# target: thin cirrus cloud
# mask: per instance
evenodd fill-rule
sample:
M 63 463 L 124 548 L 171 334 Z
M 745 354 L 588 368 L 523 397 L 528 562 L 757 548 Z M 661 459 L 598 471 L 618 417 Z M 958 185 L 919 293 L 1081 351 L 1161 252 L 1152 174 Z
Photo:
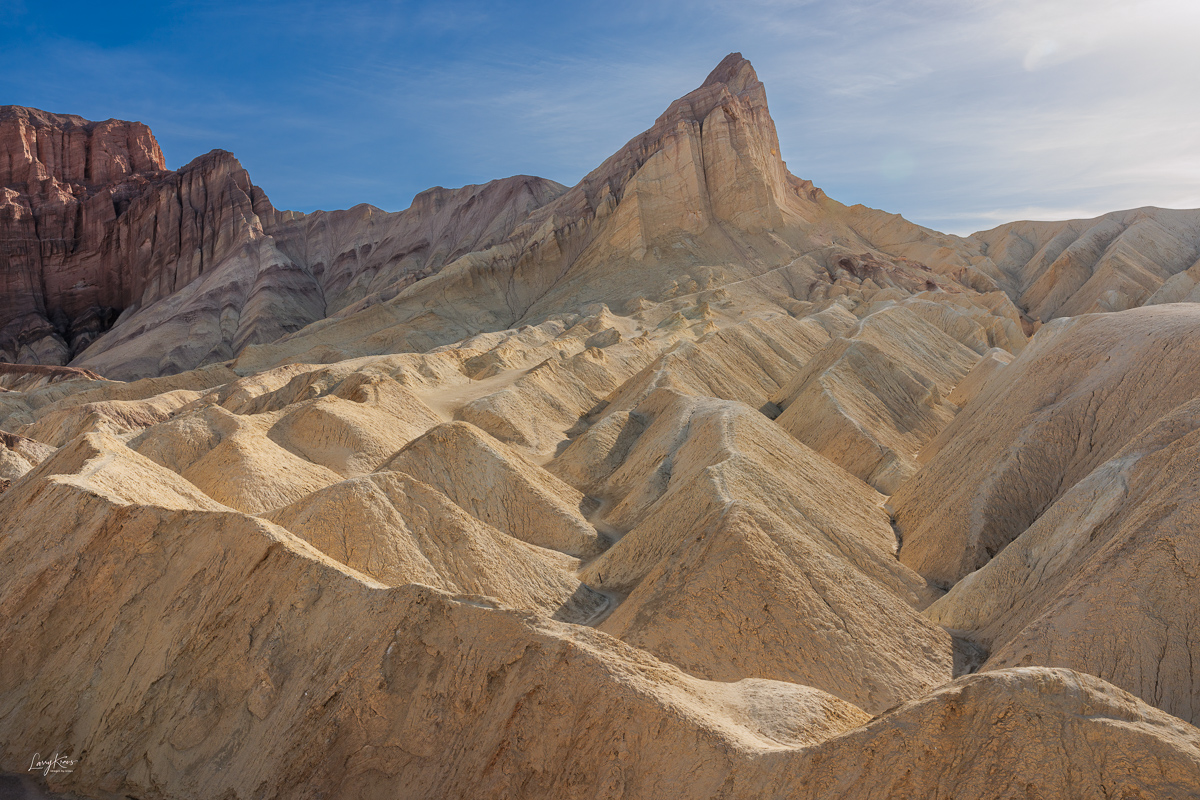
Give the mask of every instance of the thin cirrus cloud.
M 525 172 L 572 184 L 661 114 L 670 101 L 695 87 L 725 53 L 736 50 L 751 58 L 767 86 L 785 157 L 794 173 L 814 181 L 836 199 L 881 207 L 943 231 L 965 233 L 1011 219 L 1090 216 L 1129 206 L 1200 206 L 1200 112 L 1193 100 L 1200 68 L 1200 4 L 1182 0 L 814 0 L 699 0 L 690 3 L 617 0 L 595 7 L 532 2 L 268 2 L 243 4 L 207 0 L 94 11 L 13 2 L 0 11 L 0 100 L 100 118 L 138 118 L 152 125 L 173 167 L 217 146 L 234 151 L 279 206 L 301 209 L 345 207 L 362 201 L 396 210 L 429 185 L 462 185 Z

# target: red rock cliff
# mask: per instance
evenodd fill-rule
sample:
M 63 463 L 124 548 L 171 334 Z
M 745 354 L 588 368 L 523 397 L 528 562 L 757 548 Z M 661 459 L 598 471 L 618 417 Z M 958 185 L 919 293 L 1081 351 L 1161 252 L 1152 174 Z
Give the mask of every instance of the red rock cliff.
M 230 152 L 214 151 L 177 171 L 167 171 L 161 151 L 149 128 L 138 122 L 90 122 L 78 117 L 6 105 L 0 113 L 0 360 L 30 363 L 65 364 L 112 324 L 124 310 L 144 306 L 181 288 L 275 219 L 275 210 Z

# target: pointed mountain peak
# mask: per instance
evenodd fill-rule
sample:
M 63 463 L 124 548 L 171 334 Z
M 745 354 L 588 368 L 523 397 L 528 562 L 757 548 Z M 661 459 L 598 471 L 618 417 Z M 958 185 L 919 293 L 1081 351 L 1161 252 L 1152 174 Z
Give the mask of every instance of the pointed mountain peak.
M 761 84 L 751 63 L 738 52 L 728 54 L 709 75 L 703 84 L 701 88 L 721 84 L 727 85 L 733 93 L 740 94 L 748 88 Z

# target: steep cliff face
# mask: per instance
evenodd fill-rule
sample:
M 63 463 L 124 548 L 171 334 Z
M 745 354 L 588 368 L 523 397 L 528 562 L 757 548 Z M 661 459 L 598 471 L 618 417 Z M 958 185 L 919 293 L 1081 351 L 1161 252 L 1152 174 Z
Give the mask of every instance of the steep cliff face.
M 149 128 L 142 123 L 117 121 L 89 122 L 77 116 L 53 114 L 35 109 L 4 105 L 0 110 L 0 179 L 6 187 L 21 184 L 31 187 L 44 186 L 48 181 L 75 186 L 95 186 L 116 182 L 131 175 L 166 170 L 165 163 L 160 149 Z
M 159 146 L 145 124 L 119 121 L 89 122 L 79 118 L 12 106 L 0 108 L 0 347 L 0 360 L 64 365 L 110 327 L 123 311 L 149 304 L 182 288 L 241 244 L 262 232 L 263 223 L 275 220 L 274 208 L 231 154 L 216 150 L 177 171 L 167 171 Z

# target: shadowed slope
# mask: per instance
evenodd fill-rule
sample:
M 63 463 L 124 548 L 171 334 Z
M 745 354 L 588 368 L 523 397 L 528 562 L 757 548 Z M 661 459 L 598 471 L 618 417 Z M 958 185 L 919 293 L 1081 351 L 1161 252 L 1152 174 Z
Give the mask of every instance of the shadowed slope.
M 1200 646 L 1200 550 L 1196 538 L 1200 500 L 1200 401 L 1191 401 L 1162 417 L 1070 489 L 997 557 L 964 579 L 926 612 L 937 623 L 968 632 L 993 652 L 984 668 L 1031 664 L 1068 667 L 1102 677 L 1177 716 L 1193 722 L 1200 718 L 1200 687 L 1193 669 L 1194 654 Z
M 1163 414 L 1200 393 L 1196 353 L 1200 343 L 1200 306 L 1180 304 L 1085 316 L 1055 322 L 1042 328 L 1031 343 L 934 441 L 935 456 L 895 493 L 892 501 L 904 541 L 900 560 L 934 581 L 951 584 L 987 562 L 1040 516 L 1055 500 Z

